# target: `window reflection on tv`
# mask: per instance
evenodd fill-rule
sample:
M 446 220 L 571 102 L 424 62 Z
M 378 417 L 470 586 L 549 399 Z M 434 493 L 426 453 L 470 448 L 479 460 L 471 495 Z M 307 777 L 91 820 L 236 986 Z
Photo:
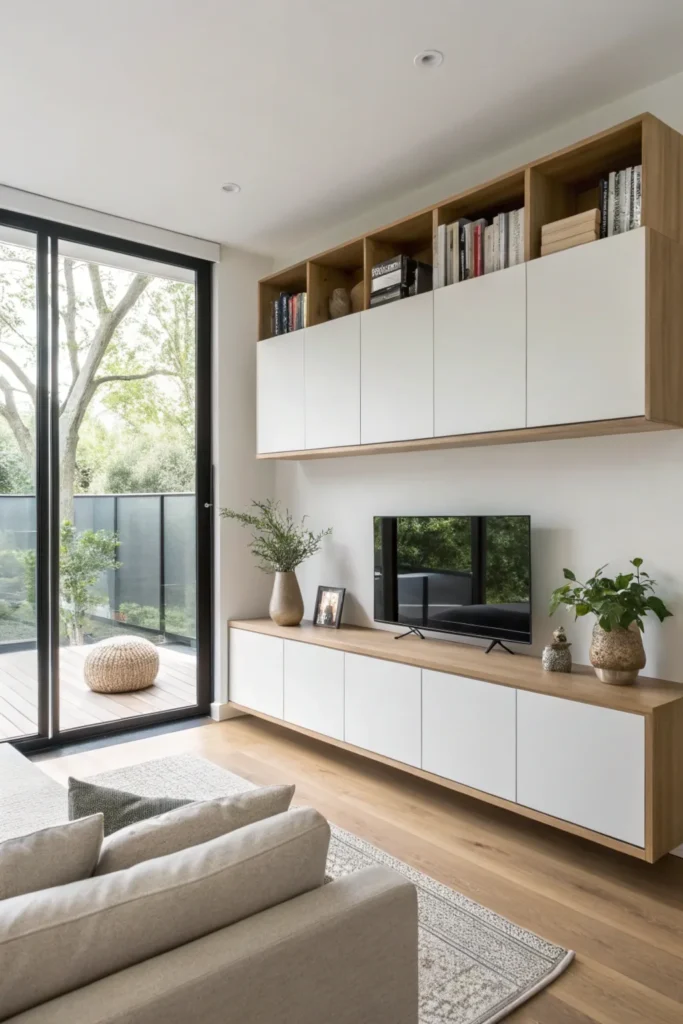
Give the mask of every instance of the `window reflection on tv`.
M 495 640 L 531 643 L 530 517 L 526 516 L 495 516 L 374 517 L 374 616 L 376 620 L 414 628 L 449 632 Z

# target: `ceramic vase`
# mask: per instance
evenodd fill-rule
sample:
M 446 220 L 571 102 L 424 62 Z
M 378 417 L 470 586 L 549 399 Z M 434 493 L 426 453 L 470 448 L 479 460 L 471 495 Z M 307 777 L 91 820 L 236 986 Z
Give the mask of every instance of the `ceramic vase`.
M 645 667 L 646 659 L 641 632 L 634 623 L 627 629 L 618 627 L 606 632 L 597 622 L 593 629 L 589 658 L 598 678 L 603 682 L 615 685 L 630 685 L 636 681 L 639 671 Z
M 283 626 L 296 626 L 300 624 L 304 613 L 304 604 L 295 571 L 288 572 L 276 572 L 273 587 L 269 608 L 270 617 L 277 624 Z

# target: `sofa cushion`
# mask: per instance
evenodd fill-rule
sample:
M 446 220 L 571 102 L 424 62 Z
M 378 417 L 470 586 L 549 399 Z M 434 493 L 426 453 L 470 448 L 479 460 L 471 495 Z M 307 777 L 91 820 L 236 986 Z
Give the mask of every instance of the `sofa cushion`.
M 203 844 L 120 871 L 0 902 L 0 1020 L 186 943 L 322 885 L 329 840 L 329 826 L 323 817 L 311 808 L 299 808 L 247 826 Z
M 178 852 L 189 847 L 201 844 L 245 826 L 288 810 L 295 790 L 294 785 L 266 787 L 227 797 L 188 805 L 129 826 L 116 832 L 105 840 L 95 872 L 99 875 L 128 868 L 144 861 Z
M 103 818 L 100 813 L 77 821 L 47 828 L 0 843 L 0 901 L 22 895 L 88 878 L 92 875 L 98 860 L 103 839 Z
M 97 785 L 70 777 L 68 781 L 68 807 L 69 819 L 73 820 L 96 813 L 101 813 L 104 817 L 104 833 L 105 837 L 122 828 L 146 819 L 189 804 L 194 802 L 186 799 L 163 797 L 145 797 L 119 789 Z

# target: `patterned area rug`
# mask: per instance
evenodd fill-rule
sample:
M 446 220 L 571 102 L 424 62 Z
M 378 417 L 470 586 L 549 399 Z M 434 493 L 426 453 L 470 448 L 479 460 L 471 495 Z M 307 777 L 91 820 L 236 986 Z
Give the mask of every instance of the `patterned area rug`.
M 494 1024 L 551 982 L 569 966 L 574 954 L 521 928 L 341 828 L 333 826 L 327 872 L 333 879 L 376 863 L 384 864 L 408 878 L 417 887 L 419 900 L 420 1024 Z M 96 776 L 92 780 L 149 796 L 161 795 L 197 799 L 209 799 L 255 787 L 252 783 L 205 760 L 188 754 L 151 761 Z

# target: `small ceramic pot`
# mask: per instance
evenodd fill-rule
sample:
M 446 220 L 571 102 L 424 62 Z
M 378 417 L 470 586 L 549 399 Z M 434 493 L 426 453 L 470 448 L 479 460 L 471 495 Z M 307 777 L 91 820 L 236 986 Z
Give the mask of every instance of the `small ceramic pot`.
M 542 666 L 545 671 L 554 672 L 564 672 L 568 673 L 572 671 L 572 658 L 570 650 L 571 644 L 567 642 L 563 643 L 553 643 L 545 647 L 542 654 Z
M 277 624 L 283 626 L 296 626 L 300 624 L 304 613 L 304 604 L 295 571 L 288 572 L 276 572 L 269 609 L 270 618 Z
M 646 666 L 646 658 L 641 633 L 635 623 L 627 629 L 618 627 L 606 632 L 597 622 L 593 629 L 592 640 L 589 653 L 590 661 L 595 670 L 597 677 L 603 682 L 615 685 L 630 685 L 636 681 L 639 671 Z

